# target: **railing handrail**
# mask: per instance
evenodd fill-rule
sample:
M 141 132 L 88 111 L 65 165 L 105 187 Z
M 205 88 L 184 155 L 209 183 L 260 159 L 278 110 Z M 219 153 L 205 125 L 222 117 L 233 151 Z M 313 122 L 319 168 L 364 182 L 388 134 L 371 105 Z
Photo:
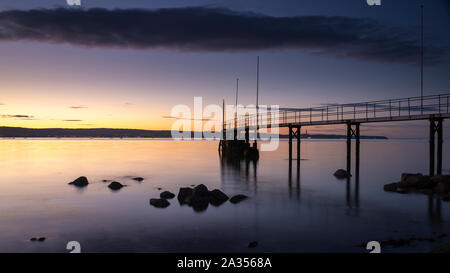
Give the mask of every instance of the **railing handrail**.
M 355 119 L 362 114 L 366 118 L 375 118 L 377 113 L 382 115 L 389 111 L 389 117 L 401 116 L 402 112 L 409 111 L 404 116 L 416 116 L 410 112 L 419 112 L 422 116 L 424 112 L 440 113 L 448 113 L 450 92 L 445 94 L 429 95 L 421 97 L 420 96 L 404 98 L 399 98 L 383 100 L 360 102 L 356 103 L 336 104 L 332 104 L 314 107 L 302 108 L 280 108 L 279 113 L 280 119 L 286 121 L 291 118 L 295 120 L 295 123 L 312 123 L 315 118 L 320 117 L 322 121 L 338 121 Z M 249 115 L 247 114 L 242 122 L 243 116 L 225 122 L 225 126 L 229 125 L 240 124 L 248 125 L 250 121 L 256 119 L 256 114 Z M 259 113 L 259 118 L 263 115 L 270 115 L 271 111 L 269 110 L 264 114 Z M 434 103 L 430 103 L 430 100 L 438 100 Z M 353 118 L 345 118 L 351 114 Z M 420 106 L 414 103 L 420 101 Z M 302 121 L 302 118 L 309 119 L 306 121 Z M 421 101 L 429 103 L 424 105 Z M 369 111 L 369 107 L 374 109 Z M 283 122 L 279 122 L 281 125 Z

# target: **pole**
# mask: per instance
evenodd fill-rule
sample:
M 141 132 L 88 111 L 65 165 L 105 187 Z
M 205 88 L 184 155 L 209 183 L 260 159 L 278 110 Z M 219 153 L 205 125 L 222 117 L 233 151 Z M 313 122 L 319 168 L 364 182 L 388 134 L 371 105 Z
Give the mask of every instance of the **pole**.
M 423 114 L 423 91 L 424 83 L 423 76 L 424 68 L 423 70 L 424 62 L 424 46 L 423 42 L 424 42 L 423 34 L 424 30 L 423 23 L 423 10 L 424 6 L 422 4 L 420 7 L 420 44 L 421 50 L 420 48 L 421 56 L 421 80 L 420 78 L 421 86 L 421 114 Z
M 257 147 L 258 132 L 259 126 L 259 56 L 257 56 L 257 72 L 256 93 L 256 115 L 256 129 L 255 136 L 254 147 Z

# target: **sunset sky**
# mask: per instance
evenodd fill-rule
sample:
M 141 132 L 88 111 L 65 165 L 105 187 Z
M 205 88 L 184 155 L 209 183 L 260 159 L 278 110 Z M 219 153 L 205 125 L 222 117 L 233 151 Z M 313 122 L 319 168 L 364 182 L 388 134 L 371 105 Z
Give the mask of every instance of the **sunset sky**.
M 368 6 L 365 0 L 155 0 L 148 1 L 130 0 L 82 0 L 83 9 L 68 7 L 65 0 L 1 0 L 0 8 L 0 126 L 16 126 L 36 128 L 106 128 L 169 129 L 174 120 L 169 118 L 172 107 L 178 104 L 193 105 L 193 96 L 202 96 L 205 104 L 221 104 L 223 98 L 230 104 L 234 104 L 235 80 L 240 79 L 240 104 L 255 104 L 256 82 L 256 55 L 261 57 L 260 78 L 260 104 L 277 104 L 283 107 L 307 107 L 330 103 L 344 103 L 416 96 L 420 96 L 419 77 L 419 5 L 425 2 L 425 95 L 450 93 L 450 37 L 447 32 L 450 25 L 450 0 L 382 0 L 382 7 Z M 386 135 L 392 137 L 421 137 L 427 135 L 428 129 L 417 122 L 394 125 L 365 125 L 362 133 Z M 312 133 L 345 133 L 328 127 L 307 129 Z M 450 132 L 448 124 L 444 132 L 448 136 Z

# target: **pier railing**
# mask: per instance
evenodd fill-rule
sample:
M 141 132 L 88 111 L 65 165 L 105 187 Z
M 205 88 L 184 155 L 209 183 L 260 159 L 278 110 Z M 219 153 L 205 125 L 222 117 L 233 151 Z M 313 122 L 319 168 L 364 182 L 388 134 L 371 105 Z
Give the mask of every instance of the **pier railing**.
M 267 127 L 286 127 L 292 125 L 309 126 L 313 125 L 340 124 L 351 122 L 355 123 L 397 121 L 426 119 L 433 115 L 442 115 L 446 117 L 450 116 L 450 94 L 440 94 L 421 97 L 414 97 L 345 104 L 329 104 L 318 107 L 302 108 L 280 108 L 278 112 L 270 111 L 262 111 L 257 115 L 241 115 L 234 119 L 228 120 L 225 124 L 225 129 L 243 129 L 246 127 L 254 128 Z

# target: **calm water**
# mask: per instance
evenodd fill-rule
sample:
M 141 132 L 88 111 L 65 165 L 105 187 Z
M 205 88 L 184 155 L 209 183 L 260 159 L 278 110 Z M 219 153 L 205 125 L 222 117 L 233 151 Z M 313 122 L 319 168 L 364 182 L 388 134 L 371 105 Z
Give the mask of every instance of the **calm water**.
M 416 194 L 405 195 L 383 192 L 383 184 L 398 181 L 402 172 L 427 172 L 428 160 L 428 143 L 424 141 L 362 141 L 359 186 L 353 177 L 349 183 L 335 179 L 332 174 L 336 169 L 345 167 L 345 141 L 303 141 L 300 174 L 298 178 L 295 160 L 290 180 L 287 142 L 282 142 L 277 152 L 263 152 L 257 166 L 242 163 L 240 167 L 220 163 L 216 142 L 177 142 L 166 140 L 24 140 L 11 140 L 0 140 L 0 252 L 68 252 L 65 248 L 68 241 L 80 241 L 83 252 L 325 252 L 367 252 L 358 244 L 373 240 L 384 240 L 390 237 L 406 238 L 411 235 L 431 237 L 433 232 L 450 233 L 450 204 Z M 175 198 L 167 209 L 157 209 L 149 205 L 149 199 L 160 195 L 158 187 L 177 193 L 179 188 L 202 183 L 211 189 L 219 188 L 229 195 L 242 193 L 252 197 L 236 206 L 228 202 L 219 207 L 210 207 L 200 214 L 185 206 L 181 207 Z M 425 252 L 450 239 L 445 238 L 438 242 L 416 242 L 407 248 L 386 247 L 383 252 Z M 91 184 L 81 190 L 66 184 L 82 175 L 87 176 Z M 129 186 L 117 192 L 110 191 L 102 179 L 113 179 Z M 444 145 L 444 172 L 449 173 L 449 145 Z M 44 243 L 30 242 L 30 237 L 48 237 Z M 259 241 L 259 246 L 253 249 L 247 248 L 249 241 Z M 141 183 L 130 179 L 134 176 L 141 176 L 146 179 Z

